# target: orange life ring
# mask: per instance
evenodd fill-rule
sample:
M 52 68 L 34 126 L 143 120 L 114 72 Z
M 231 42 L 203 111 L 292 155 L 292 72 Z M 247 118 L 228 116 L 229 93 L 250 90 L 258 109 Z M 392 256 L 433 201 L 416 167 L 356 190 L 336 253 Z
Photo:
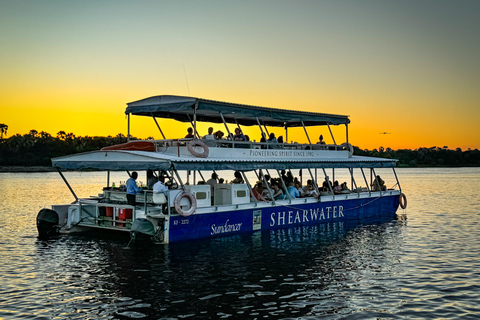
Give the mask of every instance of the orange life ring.
M 203 141 L 199 140 L 192 140 L 187 143 L 187 148 L 190 153 L 194 156 L 197 157 L 204 158 L 208 157 L 209 152 L 209 148 L 208 147 Z M 195 151 L 195 147 L 197 146 L 203 148 L 203 152 L 202 153 Z
M 402 209 L 405 209 L 407 206 L 407 199 L 405 194 L 401 193 L 399 199 L 399 204 Z
M 195 211 L 197 206 L 197 202 L 195 197 L 190 193 L 186 191 L 182 191 L 184 192 L 179 193 L 175 199 L 174 202 L 175 208 L 178 214 L 182 216 L 188 216 L 192 215 Z M 190 202 L 191 204 L 189 209 L 187 210 L 183 210 L 180 203 L 183 198 L 187 198 Z

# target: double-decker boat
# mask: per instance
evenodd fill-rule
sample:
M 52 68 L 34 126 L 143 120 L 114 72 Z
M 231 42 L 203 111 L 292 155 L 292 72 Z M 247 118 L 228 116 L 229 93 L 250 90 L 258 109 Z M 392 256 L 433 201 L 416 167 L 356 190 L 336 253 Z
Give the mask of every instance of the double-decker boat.
M 159 140 L 137 140 L 91 152 L 69 155 L 51 160 L 75 198 L 74 203 L 53 205 L 51 209 L 42 209 L 37 216 L 37 226 L 41 236 L 47 236 L 61 232 L 112 230 L 146 235 L 164 243 L 273 229 L 312 225 L 323 223 L 340 223 L 373 219 L 395 219 L 398 206 L 406 208 L 406 198 L 401 189 L 395 170 L 397 160 L 353 155 L 353 148 L 348 139 L 349 116 L 268 108 L 215 101 L 190 97 L 162 95 L 128 103 L 125 113 L 128 117 L 128 135 L 129 139 L 131 116 L 151 117 L 163 138 Z M 79 198 L 64 176 L 62 170 L 106 170 L 106 184 L 99 197 Z M 161 192 L 146 188 L 137 194 L 133 202 L 128 202 L 124 184 L 116 187 L 110 180 L 110 171 L 148 172 L 150 178 L 159 179 L 167 187 Z M 172 119 L 192 124 L 192 138 L 166 139 L 157 119 Z M 199 122 L 224 125 L 227 138 L 209 136 L 202 138 L 196 129 Z M 332 144 L 312 142 L 306 129 L 321 125 L 331 136 Z M 303 128 L 308 143 L 288 143 L 288 131 L 292 128 Z M 245 126 L 258 126 L 260 142 L 248 140 L 241 132 Z M 337 144 L 331 126 L 345 126 L 345 143 Z M 267 129 L 285 128 L 285 142 L 277 140 Z M 388 188 L 378 173 L 386 170 L 392 173 L 392 187 Z M 218 176 L 228 174 L 236 177 L 231 183 L 221 183 Z M 350 181 L 336 185 L 337 177 Z M 228 124 L 235 126 L 236 134 L 231 133 Z M 177 137 L 184 134 L 175 131 Z

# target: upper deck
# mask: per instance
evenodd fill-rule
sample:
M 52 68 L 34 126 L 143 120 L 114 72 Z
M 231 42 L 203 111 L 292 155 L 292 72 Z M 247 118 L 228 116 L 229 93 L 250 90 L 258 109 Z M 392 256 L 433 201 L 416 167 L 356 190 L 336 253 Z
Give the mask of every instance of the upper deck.
M 139 141 L 132 141 L 125 145 L 110 147 L 97 151 L 52 159 L 53 166 L 65 169 L 138 170 L 166 170 L 173 167 L 180 170 L 251 170 L 267 168 L 280 169 L 325 168 L 394 167 L 397 160 L 353 156 L 353 148 L 348 142 L 348 125 L 350 121 L 348 116 L 310 112 L 259 107 L 196 98 L 164 95 L 152 97 L 129 103 L 125 112 L 130 120 L 131 115 L 152 117 L 162 134 L 157 118 L 173 119 L 182 122 L 190 122 L 194 130 L 195 139 L 170 139 Z M 262 134 L 268 135 L 268 127 L 284 127 L 288 136 L 288 127 L 304 127 L 308 143 L 284 143 L 240 141 L 235 142 L 227 124 L 235 124 L 236 127 L 258 125 Z M 312 143 L 307 132 L 307 127 L 316 126 L 327 126 L 331 132 L 330 125 L 346 125 L 346 143 L 337 144 L 332 134 L 333 144 L 328 145 Z M 228 139 L 212 140 L 202 139 L 198 134 L 196 128 L 197 122 L 224 123 Z

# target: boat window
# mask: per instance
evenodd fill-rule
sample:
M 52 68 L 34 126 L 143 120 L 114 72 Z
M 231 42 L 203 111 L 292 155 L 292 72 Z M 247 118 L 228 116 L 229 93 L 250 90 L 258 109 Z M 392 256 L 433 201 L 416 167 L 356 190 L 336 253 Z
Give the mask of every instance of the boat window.
M 247 195 L 247 194 L 246 190 L 240 190 L 236 191 L 236 197 L 240 198 L 248 196 Z
M 205 192 L 198 192 L 195 194 L 196 198 L 196 199 L 201 200 L 203 200 L 207 198 L 207 193 Z

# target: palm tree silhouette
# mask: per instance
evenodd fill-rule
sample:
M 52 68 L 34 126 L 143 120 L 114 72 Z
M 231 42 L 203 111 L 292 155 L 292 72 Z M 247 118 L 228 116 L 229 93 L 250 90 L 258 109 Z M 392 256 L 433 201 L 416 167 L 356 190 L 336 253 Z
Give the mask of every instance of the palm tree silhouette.
M 4 133 L 5 135 L 7 134 L 8 126 L 9 125 L 4 124 L 0 124 L 0 139 L 4 139 L 3 138 Z

